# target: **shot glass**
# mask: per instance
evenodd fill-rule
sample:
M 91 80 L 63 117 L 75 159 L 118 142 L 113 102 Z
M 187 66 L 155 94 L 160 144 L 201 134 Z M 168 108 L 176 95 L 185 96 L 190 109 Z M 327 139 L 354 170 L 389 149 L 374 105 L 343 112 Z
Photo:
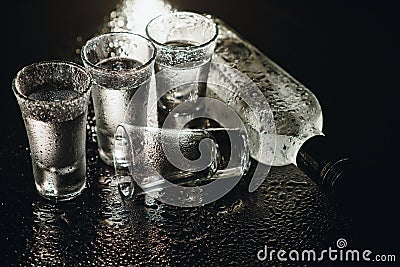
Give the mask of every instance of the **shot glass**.
M 245 131 L 238 129 L 210 128 L 205 130 L 201 129 L 178 129 L 143 127 L 126 124 L 119 124 L 115 136 L 115 151 L 114 155 L 115 179 L 121 197 L 125 200 L 130 199 L 134 200 L 139 196 L 145 194 L 171 205 L 185 207 L 202 206 L 222 197 L 235 186 L 250 167 L 250 159 L 248 139 Z
M 42 197 L 58 201 L 69 200 L 80 194 L 85 187 L 86 181 L 86 161 L 85 152 L 87 108 L 91 85 L 91 75 L 82 67 L 73 63 L 57 61 L 35 63 L 25 67 L 19 71 L 13 81 L 12 88 L 19 104 L 25 124 L 30 146 L 34 177 L 37 190 Z
M 146 125 L 147 117 L 147 106 L 150 81 L 152 75 L 154 71 L 154 65 L 156 54 L 156 48 L 148 39 L 136 34 L 124 32 L 104 34 L 91 39 L 83 46 L 81 56 L 86 69 L 93 75 L 93 81 L 92 96 L 96 119 L 96 129 L 99 153 L 102 160 L 109 165 L 113 165 L 113 157 L 114 135 L 116 128 L 126 117 L 130 118 L 130 122 L 136 125 Z M 142 99 L 139 106 L 129 106 L 130 101 L 136 93 L 141 94 L 134 97 Z
M 155 65 L 157 89 L 157 105 L 159 126 L 170 128 L 180 128 L 179 126 L 192 119 L 194 113 L 200 114 L 204 108 L 204 104 L 196 104 L 198 97 L 205 97 L 207 85 L 206 83 L 210 67 L 210 63 L 215 47 L 218 34 L 218 28 L 212 19 L 199 14 L 188 12 L 173 12 L 156 17 L 150 21 L 146 28 L 147 35 L 157 48 L 158 52 Z M 169 120 L 166 123 L 166 117 L 179 105 L 186 101 L 190 101 L 191 105 L 173 113 L 174 120 Z

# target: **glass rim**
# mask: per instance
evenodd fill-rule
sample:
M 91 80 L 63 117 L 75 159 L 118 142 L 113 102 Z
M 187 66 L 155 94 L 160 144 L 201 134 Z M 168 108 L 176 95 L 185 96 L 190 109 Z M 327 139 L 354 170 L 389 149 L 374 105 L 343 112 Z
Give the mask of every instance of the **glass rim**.
M 217 23 L 216 23 L 210 18 L 205 15 L 200 14 L 198 13 L 187 11 L 173 11 L 163 14 L 159 15 L 154 18 L 150 20 L 146 27 L 145 32 L 146 30 L 146 34 L 150 40 L 159 46 L 166 47 L 173 50 L 182 51 L 194 50 L 203 48 L 209 45 L 214 42 L 217 38 L 219 34 L 219 29 Z M 153 38 L 151 36 L 149 32 L 149 25 L 162 17 L 175 15 L 176 14 L 182 14 L 193 15 L 211 21 L 215 28 L 215 33 L 208 41 L 204 42 L 201 44 L 183 48 L 184 47 L 175 46 L 171 46 L 167 45 L 164 43 L 159 42 Z
M 134 33 L 130 32 L 125 32 L 110 32 L 99 35 L 92 38 L 87 41 L 81 50 L 81 57 L 84 63 L 85 63 L 92 68 L 100 72 L 115 74 L 128 73 L 135 72 L 146 68 L 151 65 L 151 63 L 155 60 L 157 53 L 157 49 L 153 43 L 147 38 L 139 34 Z M 112 70 L 101 67 L 93 63 L 88 59 L 86 51 L 89 44 L 94 43 L 98 41 L 107 36 L 112 36 L 114 35 L 123 35 L 131 37 L 136 37 L 142 39 L 147 42 L 152 49 L 152 56 L 144 63 L 136 67 L 131 68 L 122 70 Z
M 89 82 L 87 86 L 85 86 L 82 92 L 77 91 L 78 95 L 70 99 L 57 101 L 57 103 L 67 103 L 72 102 L 85 96 L 90 90 L 92 86 L 92 75 L 82 66 L 76 63 L 67 61 L 59 60 L 52 60 L 48 61 L 43 61 L 37 62 L 27 65 L 18 71 L 13 79 L 12 84 L 12 89 L 17 97 L 19 97 L 27 101 L 38 103 L 52 103 L 56 101 L 44 100 L 37 100 L 29 98 L 27 95 L 22 93 L 17 85 L 17 81 L 23 73 L 25 71 L 31 68 L 33 69 L 38 66 L 45 65 L 64 65 L 71 66 L 75 68 L 80 70 L 83 74 L 87 76 Z

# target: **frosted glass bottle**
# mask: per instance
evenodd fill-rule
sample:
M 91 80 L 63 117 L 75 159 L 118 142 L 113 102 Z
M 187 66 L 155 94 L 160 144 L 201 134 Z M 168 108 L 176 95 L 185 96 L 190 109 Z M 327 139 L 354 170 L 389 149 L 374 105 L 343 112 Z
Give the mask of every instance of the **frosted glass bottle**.
M 276 131 L 275 137 L 276 141 L 275 154 L 271 166 L 282 166 L 290 164 L 294 164 L 306 174 L 328 194 L 339 202 L 346 203 L 352 203 L 357 207 L 368 198 L 361 196 L 358 200 L 354 200 L 354 191 L 356 187 L 359 194 L 366 196 L 371 195 L 374 190 L 374 184 L 366 180 L 374 177 L 375 169 L 366 168 L 364 163 L 352 160 L 338 148 L 336 143 L 324 136 L 322 132 L 323 117 L 321 108 L 317 99 L 312 92 L 231 29 L 222 22 L 216 19 L 220 27 L 220 34 L 215 53 L 214 62 L 226 64 L 246 74 L 258 87 L 264 95 L 273 114 Z M 257 153 L 257 145 L 252 148 L 252 144 L 257 144 L 257 134 L 264 134 L 258 129 L 253 127 L 254 123 L 248 116 L 243 116 L 246 112 L 246 107 L 241 106 L 239 102 L 232 101 L 234 97 L 225 90 L 219 90 L 220 87 L 211 87 L 211 94 L 226 103 L 234 103 L 230 105 L 241 117 L 249 133 L 251 156 L 261 163 L 267 164 L 272 162 L 265 156 Z M 226 75 L 226 71 L 222 70 L 218 75 L 218 79 L 233 86 L 232 79 Z M 238 86 L 237 90 L 244 90 Z M 271 150 L 268 147 L 265 151 Z
M 263 93 L 273 114 L 276 131 L 276 146 L 274 158 L 272 166 L 282 166 L 290 164 L 296 164 L 296 157 L 300 148 L 305 141 L 314 136 L 322 135 L 322 128 L 323 120 L 322 111 L 317 99 L 312 92 L 264 55 L 259 50 L 243 39 L 236 33 L 230 29 L 217 19 L 220 29 L 220 33 L 213 61 L 224 65 L 228 65 L 247 75 L 257 86 Z M 231 101 L 236 97 L 228 90 L 224 90 L 223 87 L 218 87 L 210 85 L 208 94 L 219 99 L 226 103 L 231 103 L 230 107 L 234 109 L 244 122 L 250 134 L 250 141 L 259 142 L 256 140 L 257 134 L 262 134 L 262 132 L 254 126 L 251 116 L 244 116 L 246 107 L 243 107 L 239 101 Z M 221 69 L 212 73 L 213 74 L 219 76 L 210 78 L 231 88 L 237 86 L 237 90 L 245 90 L 246 88 L 239 88 L 233 74 L 230 78 L 228 69 Z M 261 162 L 267 164 L 271 164 L 270 160 L 264 155 L 256 153 L 257 149 L 252 149 L 252 157 Z M 259 132 L 253 135 L 252 132 Z

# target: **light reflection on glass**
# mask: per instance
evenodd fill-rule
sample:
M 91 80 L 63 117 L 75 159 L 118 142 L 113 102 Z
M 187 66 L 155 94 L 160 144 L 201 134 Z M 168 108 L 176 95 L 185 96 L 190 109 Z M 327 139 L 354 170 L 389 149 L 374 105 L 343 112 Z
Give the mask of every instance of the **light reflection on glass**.
M 124 0 L 117 6 L 115 10 L 111 12 L 108 22 L 103 26 L 102 33 L 113 32 L 123 32 L 128 31 L 146 36 L 145 29 L 149 21 L 155 17 L 170 12 L 174 10 L 168 2 L 164 0 Z M 148 126 L 152 126 L 156 127 L 158 125 L 156 109 L 152 109 L 152 105 L 149 105 L 148 116 Z M 149 96 L 149 103 L 155 103 L 156 94 L 155 96 L 155 90 L 151 89 Z M 155 78 L 153 77 L 150 84 L 150 88 L 155 88 Z
M 116 7 L 118 8 L 110 13 L 110 20 L 107 24 L 103 30 L 104 33 L 109 31 L 113 32 L 128 31 L 140 34 L 145 36 L 145 28 L 149 21 L 153 18 L 159 15 L 172 11 L 172 6 L 163 0 L 126 0 Z

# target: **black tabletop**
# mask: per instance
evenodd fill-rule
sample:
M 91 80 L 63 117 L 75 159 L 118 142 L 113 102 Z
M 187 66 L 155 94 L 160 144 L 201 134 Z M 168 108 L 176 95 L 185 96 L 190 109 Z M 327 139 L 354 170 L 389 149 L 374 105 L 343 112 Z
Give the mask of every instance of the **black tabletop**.
M 26 1 L 19 0 L 8 4 L 3 10 L 2 50 L 4 58 L 1 76 L 0 178 L 2 191 L 0 195 L 0 261 L 8 265 L 125 265 L 142 264 L 165 265 L 227 265 L 249 265 L 268 264 L 257 259 L 257 252 L 265 247 L 276 249 L 311 249 L 320 250 L 330 247 L 337 248 L 336 240 L 346 238 L 349 247 L 363 249 L 369 248 L 376 254 L 398 254 L 397 195 L 398 176 L 396 168 L 397 155 L 398 91 L 398 37 L 396 9 L 394 5 L 363 2 L 359 4 L 339 1 L 303 1 L 278 0 L 258 1 L 253 0 L 241 1 L 223 0 L 215 1 L 175 0 L 170 3 L 179 9 L 210 13 L 224 21 L 314 92 L 321 104 L 324 115 L 324 133 L 334 138 L 337 144 L 380 170 L 376 176 L 377 194 L 370 197 L 376 200 L 376 205 L 370 209 L 363 207 L 361 212 L 348 213 L 327 198 L 313 182 L 294 166 L 273 168 L 261 188 L 254 193 L 248 193 L 244 181 L 224 198 L 205 207 L 192 209 L 175 208 L 158 203 L 121 204 L 109 182 L 114 171 L 99 161 L 95 142 L 89 138 L 87 146 L 89 187 L 82 196 L 68 203 L 55 204 L 42 200 L 35 192 L 26 134 L 19 109 L 11 90 L 11 81 L 16 72 L 25 65 L 42 60 L 61 59 L 79 62 L 77 51 L 85 41 L 99 31 L 119 2 L 114 0 Z M 354 198 L 359 197 L 356 188 Z

